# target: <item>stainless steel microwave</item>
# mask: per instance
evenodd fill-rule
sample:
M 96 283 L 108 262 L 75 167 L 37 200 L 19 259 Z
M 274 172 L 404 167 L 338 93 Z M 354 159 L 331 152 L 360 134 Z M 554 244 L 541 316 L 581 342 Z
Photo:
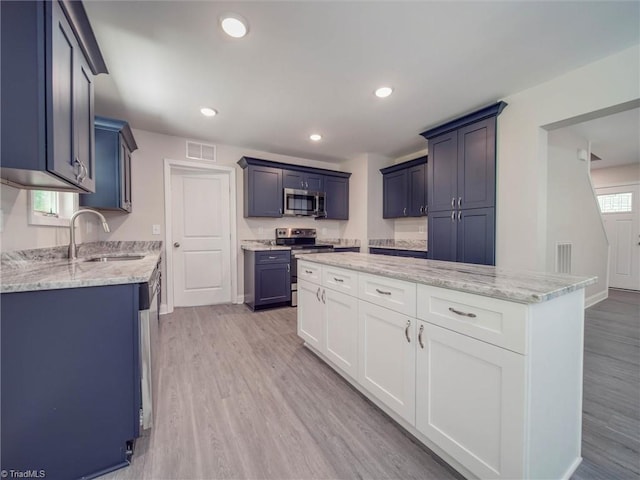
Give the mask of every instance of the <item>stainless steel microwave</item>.
M 284 196 L 283 206 L 284 204 L 283 214 L 287 216 L 303 216 L 326 217 L 325 198 L 325 192 L 311 192 L 311 191 L 283 188 Z

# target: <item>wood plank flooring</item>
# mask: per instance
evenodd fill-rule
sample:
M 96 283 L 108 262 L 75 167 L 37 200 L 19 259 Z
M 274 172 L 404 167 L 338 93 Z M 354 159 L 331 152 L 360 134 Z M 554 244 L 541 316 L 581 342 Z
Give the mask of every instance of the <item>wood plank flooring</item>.
M 582 449 L 583 461 L 573 477 L 574 480 L 593 479 L 640 479 L 640 293 L 628 291 L 610 289 L 608 299 L 588 309 L 585 316 L 585 337 L 583 411 L 583 436 Z
M 245 306 L 228 305 L 177 309 L 173 314 L 161 317 L 157 388 L 156 423 L 150 436 L 139 439 L 131 466 L 104 476 L 100 480 L 133 479 L 354 479 L 447 479 L 462 478 L 424 447 L 416 442 L 389 418 L 304 347 L 296 334 L 296 308 L 285 308 L 252 314 Z M 587 310 L 585 338 L 585 390 L 583 432 L 583 462 L 573 479 L 640 479 L 639 452 L 640 406 L 640 293 L 612 291 L 609 299 Z

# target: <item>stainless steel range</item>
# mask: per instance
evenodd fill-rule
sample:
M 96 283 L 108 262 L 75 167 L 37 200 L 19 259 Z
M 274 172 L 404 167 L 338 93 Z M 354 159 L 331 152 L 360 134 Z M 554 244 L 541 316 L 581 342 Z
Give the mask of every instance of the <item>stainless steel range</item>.
M 333 252 L 333 245 L 321 244 L 316 243 L 316 228 L 276 228 L 276 244 L 291 247 L 291 305 L 297 307 L 297 258 L 301 255 L 312 253 Z

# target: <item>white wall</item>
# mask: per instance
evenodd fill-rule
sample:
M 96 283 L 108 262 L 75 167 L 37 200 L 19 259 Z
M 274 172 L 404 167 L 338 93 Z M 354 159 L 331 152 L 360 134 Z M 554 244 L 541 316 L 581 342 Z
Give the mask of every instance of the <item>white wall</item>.
M 603 111 L 599 116 L 614 113 L 616 106 L 638 100 L 640 96 L 640 46 L 635 46 L 621 52 L 572 71 L 562 76 L 504 99 L 509 104 L 498 118 L 497 141 L 497 155 L 496 262 L 499 267 L 535 270 L 545 270 L 547 254 L 547 167 L 548 163 L 547 132 L 543 127 L 556 128 L 563 125 L 552 125 L 570 119 L 573 124 L 596 117 L 589 113 Z
M 61 227 L 28 225 L 28 211 L 27 202 L 29 190 L 19 189 L 2 184 L 0 188 L 1 204 L 0 222 L 2 226 L 2 232 L 0 236 L 0 248 L 2 252 L 69 245 L 69 227 Z M 96 228 L 88 223 L 86 216 L 80 216 L 76 221 L 76 244 L 85 241 L 95 241 L 97 237 Z M 87 233 L 87 228 L 92 228 L 92 233 Z
M 608 187 L 633 183 L 640 183 L 640 163 L 636 163 L 634 164 L 607 168 L 591 169 L 591 176 L 594 188 Z
M 557 243 L 572 243 L 572 270 L 570 274 L 584 276 L 598 276 L 598 283 L 586 287 L 587 304 L 605 299 L 608 291 L 607 277 L 608 269 L 608 242 L 589 176 L 589 163 L 578 159 L 578 149 L 589 150 L 589 141 L 564 128 L 548 132 L 549 152 L 547 194 L 547 248 L 546 271 L 555 272 L 556 254 Z

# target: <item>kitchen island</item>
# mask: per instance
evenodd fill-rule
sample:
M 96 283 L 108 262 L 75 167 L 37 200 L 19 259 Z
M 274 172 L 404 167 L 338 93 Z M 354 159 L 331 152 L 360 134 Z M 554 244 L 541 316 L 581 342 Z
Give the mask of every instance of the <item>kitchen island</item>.
M 6 471 L 42 471 L 49 478 L 91 478 L 128 465 L 136 437 L 140 436 L 146 380 L 150 378 L 150 363 L 144 353 L 148 338 L 140 310 L 154 309 L 150 287 L 161 255 L 161 242 L 98 242 L 79 246 L 77 259 L 66 259 L 66 247 L 2 253 L 1 312 L 1 410 L 2 432 L 1 470 Z
M 298 263 L 298 334 L 309 348 L 419 440 L 468 478 L 569 478 L 581 461 L 582 373 L 584 304 L 584 288 L 597 279 L 510 270 L 487 266 L 353 253 L 308 255 Z

